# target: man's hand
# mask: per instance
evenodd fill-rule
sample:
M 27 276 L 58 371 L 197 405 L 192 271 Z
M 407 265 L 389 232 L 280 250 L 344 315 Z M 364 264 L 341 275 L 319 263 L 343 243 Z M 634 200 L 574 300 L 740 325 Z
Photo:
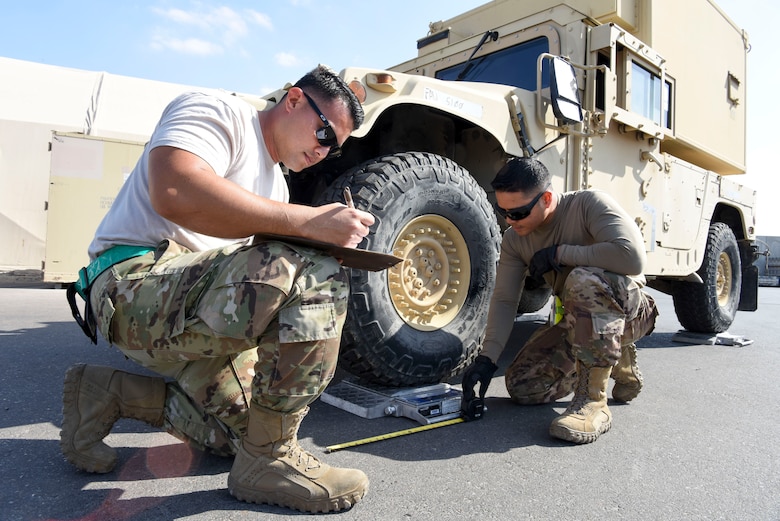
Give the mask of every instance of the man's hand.
M 465 372 L 462 381 L 462 385 L 464 396 L 464 400 L 468 402 L 475 397 L 475 387 L 478 381 L 480 384 L 479 397 L 483 399 L 493 376 L 499 367 L 489 358 L 483 355 L 479 355 L 472 364 Z
M 306 235 L 314 239 L 346 247 L 353 248 L 357 246 L 369 232 L 369 227 L 374 224 L 375 219 L 370 213 L 357 209 L 348 207 L 340 203 L 333 203 L 312 208 L 317 216 L 310 220 L 310 225 L 305 228 Z
M 549 247 L 538 250 L 533 256 L 530 262 L 529 269 L 529 276 L 536 281 L 542 280 L 544 274 L 552 270 L 559 272 L 561 271 L 561 267 L 555 260 L 558 245 L 554 245 Z

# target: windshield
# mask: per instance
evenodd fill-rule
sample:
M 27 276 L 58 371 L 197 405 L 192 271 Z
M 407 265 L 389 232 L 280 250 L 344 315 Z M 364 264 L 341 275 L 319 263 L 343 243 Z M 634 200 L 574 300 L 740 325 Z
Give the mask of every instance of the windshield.
M 547 39 L 542 37 L 471 60 L 472 68 L 461 80 L 468 81 L 474 81 L 510 85 L 532 91 L 536 90 L 536 76 L 537 58 L 541 53 L 548 52 L 549 48 Z M 455 80 L 467 64 L 463 63 L 437 72 L 436 77 L 445 80 Z M 548 60 L 543 60 L 542 88 L 549 86 L 548 75 Z

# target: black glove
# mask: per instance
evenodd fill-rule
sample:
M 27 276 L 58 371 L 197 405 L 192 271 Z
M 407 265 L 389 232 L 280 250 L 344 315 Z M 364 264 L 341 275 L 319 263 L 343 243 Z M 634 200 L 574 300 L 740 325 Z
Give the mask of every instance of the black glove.
M 471 401 L 475 396 L 474 389 L 478 381 L 480 383 L 479 396 L 483 399 L 493 376 L 498 369 L 497 365 L 493 363 L 491 359 L 483 355 L 479 355 L 472 364 L 465 371 L 462 381 L 463 394 L 466 402 Z
M 529 276 L 537 281 L 543 280 L 543 275 L 552 270 L 559 272 L 561 271 L 561 266 L 555 262 L 555 257 L 558 245 L 554 245 L 549 247 L 538 250 L 531 259 L 529 267 Z
M 546 283 L 545 279 L 541 277 L 537 278 L 534 278 L 530 276 L 526 276 L 524 289 L 532 291 L 543 287 Z

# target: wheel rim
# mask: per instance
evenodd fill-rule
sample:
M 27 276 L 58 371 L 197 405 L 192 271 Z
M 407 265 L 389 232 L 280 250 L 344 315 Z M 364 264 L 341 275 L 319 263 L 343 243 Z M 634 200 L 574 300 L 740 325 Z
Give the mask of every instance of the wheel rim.
M 413 219 L 400 231 L 393 246 L 393 253 L 405 260 L 388 271 L 389 291 L 394 308 L 402 319 L 413 328 L 423 331 L 436 330 L 449 324 L 456 316 L 465 303 L 469 288 L 471 268 L 468 248 L 462 234 L 450 220 L 438 215 L 426 214 Z
M 729 303 L 730 296 L 732 288 L 733 273 L 732 272 L 732 265 L 729 256 L 723 251 L 719 256 L 717 268 L 716 283 L 717 298 L 719 306 L 724 307 Z

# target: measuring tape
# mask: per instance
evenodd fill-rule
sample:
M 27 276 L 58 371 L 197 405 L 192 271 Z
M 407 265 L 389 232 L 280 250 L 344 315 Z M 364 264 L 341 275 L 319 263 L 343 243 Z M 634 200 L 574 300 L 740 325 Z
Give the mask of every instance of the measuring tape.
M 330 453 L 342 449 L 397 437 L 436 428 L 464 422 L 464 418 L 457 418 L 449 420 L 398 431 L 371 437 L 326 447 L 325 452 Z

